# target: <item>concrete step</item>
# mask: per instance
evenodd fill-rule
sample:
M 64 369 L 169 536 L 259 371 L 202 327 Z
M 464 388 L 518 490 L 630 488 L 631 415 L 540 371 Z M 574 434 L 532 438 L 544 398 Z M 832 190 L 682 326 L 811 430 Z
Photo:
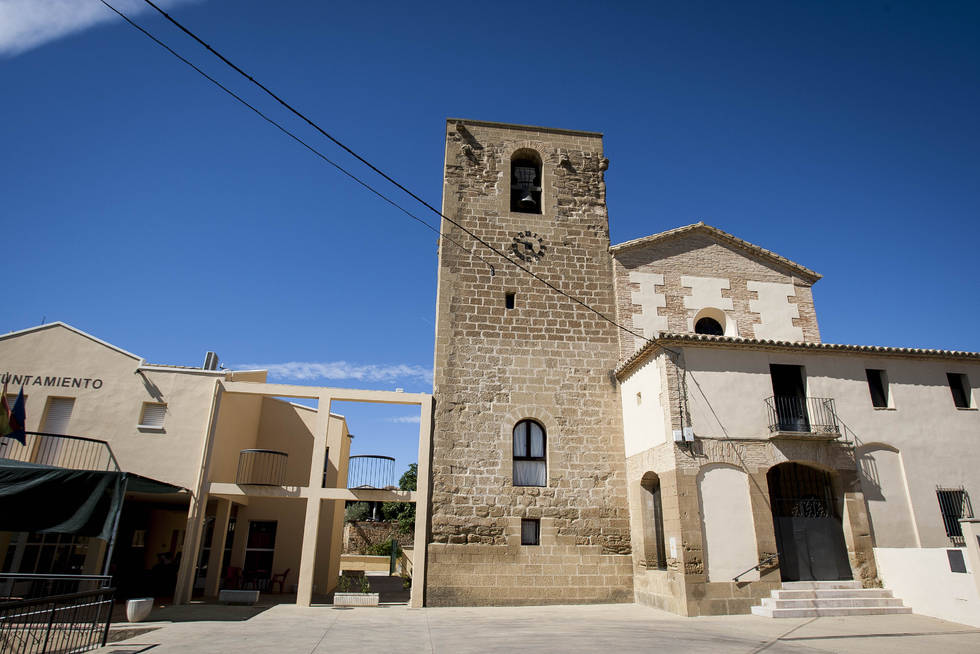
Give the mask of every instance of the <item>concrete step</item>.
M 859 607 L 903 607 L 902 599 L 893 598 L 844 598 L 822 599 L 786 599 L 762 598 L 762 606 L 774 609 L 786 609 L 809 608 L 822 609 Z
M 844 589 L 861 589 L 863 584 L 859 581 L 847 580 L 841 580 L 839 581 L 805 581 L 783 582 L 781 587 L 785 590 L 821 590 Z
M 810 590 L 775 590 L 770 592 L 774 599 L 786 600 L 805 599 L 826 599 L 849 598 L 892 598 L 892 591 L 885 589 L 871 588 L 867 589 L 861 588 L 859 589 L 832 589 Z
M 820 617 L 831 617 L 863 615 L 910 614 L 912 609 L 904 606 L 874 607 L 819 608 L 793 608 L 783 609 L 764 606 L 752 606 L 751 610 L 752 614 L 772 618 L 797 618 Z

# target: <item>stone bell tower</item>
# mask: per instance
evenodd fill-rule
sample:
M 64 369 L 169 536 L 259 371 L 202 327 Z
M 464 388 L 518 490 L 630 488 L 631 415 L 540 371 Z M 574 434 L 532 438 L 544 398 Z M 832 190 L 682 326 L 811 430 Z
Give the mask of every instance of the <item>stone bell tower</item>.
M 428 548 L 427 605 L 499 605 L 633 601 L 631 551 L 620 399 L 612 374 L 619 355 L 617 327 L 500 258 L 450 222 L 443 220 L 439 257 L 434 396 L 435 406 L 432 458 L 431 536 Z M 613 319 L 616 309 L 603 176 L 607 166 L 599 133 L 451 119 L 447 121 L 443 214 L 563 291 Z

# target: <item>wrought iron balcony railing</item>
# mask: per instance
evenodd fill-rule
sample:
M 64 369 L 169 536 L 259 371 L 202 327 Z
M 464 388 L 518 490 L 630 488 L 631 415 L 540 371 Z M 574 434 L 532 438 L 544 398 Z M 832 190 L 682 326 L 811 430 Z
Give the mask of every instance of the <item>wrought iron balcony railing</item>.
M 379 455 L 353 455 L 349 457 L 348 480 L 347 487 L 355 489 L 382 489 L 394 487 L 393 482 L 395 458 L 389 456 Z
M 75 470 L 119 471 L 120 468 L 110 446 L 106 441 L 84 437 L 38 432 L 26 432 L 25 445 L 9 437 L 0 439 L 0 458 L 27 463 L 34 463 Z
M 765 400 L 768 411 L 770 433 L 787 433 L 805 435 L 828 435 L 837 438 L 840 434 L 840 427 L 835 410 L 834 399 L 797 396 L 773 396 Z
M 239 485 L 283 486 L 286 482 L 286 467 L 288 455 L 284 452 L 262 449 L 247 449 L 240 452 L 236 481 Z

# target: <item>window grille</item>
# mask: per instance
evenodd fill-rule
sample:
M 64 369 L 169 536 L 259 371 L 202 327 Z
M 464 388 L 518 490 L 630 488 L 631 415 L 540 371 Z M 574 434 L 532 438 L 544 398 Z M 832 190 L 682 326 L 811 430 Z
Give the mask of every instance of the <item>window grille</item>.
M 937 497 L 940 507 L 946 533 L 953 545 L 962 547 L 965 543 L 959 520 L 963 518 L 972 518 L 973 514 L 969 496 L 964 487 L 954 488 L 947 488 L 937 487 Z

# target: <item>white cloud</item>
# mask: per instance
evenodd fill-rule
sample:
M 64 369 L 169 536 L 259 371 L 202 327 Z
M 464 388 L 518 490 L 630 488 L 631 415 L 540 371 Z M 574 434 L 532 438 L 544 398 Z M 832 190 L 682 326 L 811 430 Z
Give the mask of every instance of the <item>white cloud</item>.
M 383 365 L 373 364 L 354 364 L 343 361 L 334 362 L 291 362 L 267 364 L 245 364 L 232 366 L 236 369 L 245 370 L 256 370 L 261 369 L 268 370 L 270 378 L 309 381 L 319 379 L 352 380 L 371 382 L 392 382 L 398 380 L 420 380 L 430 384 L 432 380 L 432 370 L 418 365 L 394 364 Z
M 13 56 L 49 42 L 111 20 L 122 21 L 117 15 L 97 0 L 0 0 L 0 56 Z M 141 0 L 107 0 L 115 7 L 132 18 L 139 14 L 152 11 L 151 7 Z M 160 0 L 156 3 L 163 9 L 200 0 Z
M 403 416 L 387 418 L 385 420 L 392 423 L 407 423 L 420 424 L 420 415 L 409 415 L 407 416 Z

